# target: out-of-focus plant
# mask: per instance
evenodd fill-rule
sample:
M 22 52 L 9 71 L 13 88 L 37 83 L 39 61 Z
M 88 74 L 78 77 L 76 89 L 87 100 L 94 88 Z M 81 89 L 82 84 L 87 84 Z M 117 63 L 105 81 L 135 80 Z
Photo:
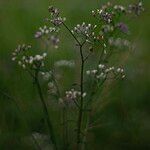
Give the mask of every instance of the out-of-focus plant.
M 61 67 L 69 67 L 73 68 L 77 65 L 74 60 L 62 60 L 55 62 L 51 70 L 47 69 L 46 61 L 44 60 L 48 59 L 48 53 L 46 52 L 39 54 L 31 55 L 37 51 L 33 51 L 31 46 L 23 44 L 18 46 L 12 54 L 12 60 L 17 62 L 22 68 L 30 74 L 37 88 L 38 93 L 40 98 L 48 128 L 50 141 L 54 150 L 61 149 L 75 149 L 79 150 L 81 149 L 85 149 L 85 144 L 88 140 L 86 136 L 88 132 L 88 128 L 91 128 L 92 123 L 91 120 L 92 105 L 96 100 L 96 96 L 104 85 L 107 80 L 121 80 L 125 78 L 124 69 L 120 66 L 115 66 L 109 61 L 111 57 L 115 53 L 120 51 L 120 49 L 129 49 L 132 45 L 128 40 L 121 37 L 127 37 L 129 32 L 129 27 L 122 19 L 123 16 L 133 15 L 138 16 L 144 10 L 143 7 L 142 1 L 139 1 L 138 3 L 130 5 L 127 7 L 120 5 L 114 5 L 109 2 L 105 5 L 98 9 L 92 11 L 91 16 L 95 17 L 95 24 L 88 23 L 88 24 L 84 22 L 80 24 L 77 24 L 72 30 L 66 23 L 66 18 L 62 17 L 60 11 L 56 8 L 51 5 L 48 9 L 50 17 L 46 19 L 48 25 L 39 28 L 39 30 L 35 34 L 35 38 L 39 40 L 46 41 L 50 45 L 57 49 L 60 42 L 59 36 L 59 32 L 62 27 L 65 27 L 69 34 L 75 41 L 77 47 L 79 51 L 79 58 L 80 62 L 78 67 L 80 68 L 76 76 L 80 79 L 78 84 L 77 82 L 74 87 L 68 87 L 69 91 L 68 89 L 64 94 L 61 90 L 63 86 L 60 88 L 59 80 L 59 76 L 55 70 Z M 42 77 L 47 83 L 48 96 L 55 99 L 57 104 L 55 106 L 58 110 L 62 109 L 62 130 L 60 131 L 60 135 L 62 138 L 62 142 L 58 146 L 57 139 L 53 126 L 53 122 L 48 111 L 49 110 L 49 106 L 46 101 L 43 93 L 43 89 L 40 82 Z M 68 131 L 68 125 L 71 123 L 67 115 L 69 111 L 74 114 L 73 121 L 72 129 Z M 85 69 L 88 62 L 93 57 L 95 67 L 91 68 L 89 65 L 89 69 Z M 72 141 L 67 137 L 77 135 L 74 137 L 75 141 Z M 50 23 L 53 26 L 49 26 Z

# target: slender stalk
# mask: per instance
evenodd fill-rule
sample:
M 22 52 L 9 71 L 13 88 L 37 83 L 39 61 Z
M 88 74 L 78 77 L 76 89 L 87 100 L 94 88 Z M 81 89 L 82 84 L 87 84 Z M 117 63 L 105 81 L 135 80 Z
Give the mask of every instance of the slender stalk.
M 53 146 L 53 149 L 57 150 L 57 148 L 55 136 L 53 131 L 53 127 L 50 119 L 48 111 L 44 98 L 41 88 L 38 77 L 38 73 L 36 77 L 35 75 L 35 81 L 37 88 L 40 99 L 42 104 L 44 113 L 45 115 L 46 121 L 48 126 L 50 139 Z
M 83 73 L 84 75 L 84 58 L 83 53 L 82 46 L 80 46 L 80 51 L 81 63 L 80 78 L 80 89 L 81 93 L 80 102 L 80 107 L 78 115 L 77 130 L 77 149 L 80 149 L 81 137 L 81 129 L 83 114 L 83 91 L 84 93 L 83 89 L 84 91 L 83 87 L 84 89 L 83 85 L 84 79 Z
M 87 118 L 86 126 L 84 130 L 83 142 L 81 148 L 81 150 L 85 150 L 86 146 L 87 138 L 88 130 L 90 121 L 90 117 L 88 117 Z M 88 115 L 90 116 L 90 114 Z M 90 113 L 90 112 L 89 111 L 89 113 Z
M 64 27 L 66 28 L 75 40 L 78 44 L 80 47 L 81 45 L 81 43 L 80 42 L 72 32 L 67 25 L 63 22 Z
M 84 131 L 85 131 L 85 133 L 83 137 L 83 142 L 81 146 L 81 149 L 84 150 L 85 150 L 85 147 L 86 143 L 85 145 L 87 138 L 86 140 L 87 137 L 89 125 L 91 118 L 91 116 L 92 108 L 89 110 L 91 110 L 88 115 L 87 118 L 86 127 Z M 86 108 L 91 100 L 92 102 L 93 97 L 94 99 L 95 92 L 96 94 L 99 88 L 97 88 L 96 91 L 92 91 L 88 102 Z M 99 64 L 103 61 L 104 49 L 105 51 L 104 45 L 103 48 L 99 58 L 98 63 Z M 104 79 L 99 86 L 100 87 L 103 85 L 106 79 Z M 92 87 L 94 87 L 95 82 L 94 82 Z

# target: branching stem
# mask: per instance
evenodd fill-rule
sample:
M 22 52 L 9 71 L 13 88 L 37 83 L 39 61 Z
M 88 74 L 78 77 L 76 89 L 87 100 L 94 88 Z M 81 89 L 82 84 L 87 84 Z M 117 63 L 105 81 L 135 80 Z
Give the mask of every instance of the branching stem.
M 80 88 L 81 94 L 80 99 L 79 110 L 78 114 L 77 127 L 77 150 L 81 149 L 80 148 L 81 138 L 81 132 L 82 134 L 81 130 L 82 126 L 83 112 L 84 112 L 83 108 L 84 104 L 83 101 L 84 85 L 84 65 L 87 58 L 84 58 L 83 51 L 83 47 L 85 43 L 85 40 L 82 44 L 77 38 L 78 37 L 76 37 L 65 23 L 63 23 L 64 26 L 69 32 L 75 40 L 77 43 L 79 47 L 80 53 L 81 64 L 80 73 Z

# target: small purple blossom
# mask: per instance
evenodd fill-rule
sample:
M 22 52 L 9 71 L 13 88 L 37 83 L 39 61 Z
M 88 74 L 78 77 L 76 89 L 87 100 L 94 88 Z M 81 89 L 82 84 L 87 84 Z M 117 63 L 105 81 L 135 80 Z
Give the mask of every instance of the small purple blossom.
M 117 26 L 122 32 L 127 33 L 129 32 L 128 27 L 125 23 L 121 22 L 117 24 Z

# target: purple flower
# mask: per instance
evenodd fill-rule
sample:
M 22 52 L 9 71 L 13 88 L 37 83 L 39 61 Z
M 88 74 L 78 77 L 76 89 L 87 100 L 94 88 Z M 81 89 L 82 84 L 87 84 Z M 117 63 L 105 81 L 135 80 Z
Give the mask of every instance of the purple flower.
M 117 26 L 122 32 L 127 33 L 129 32 L 128 27 L 125 23 L 120 22 L 120 23 L 117 24 Z

